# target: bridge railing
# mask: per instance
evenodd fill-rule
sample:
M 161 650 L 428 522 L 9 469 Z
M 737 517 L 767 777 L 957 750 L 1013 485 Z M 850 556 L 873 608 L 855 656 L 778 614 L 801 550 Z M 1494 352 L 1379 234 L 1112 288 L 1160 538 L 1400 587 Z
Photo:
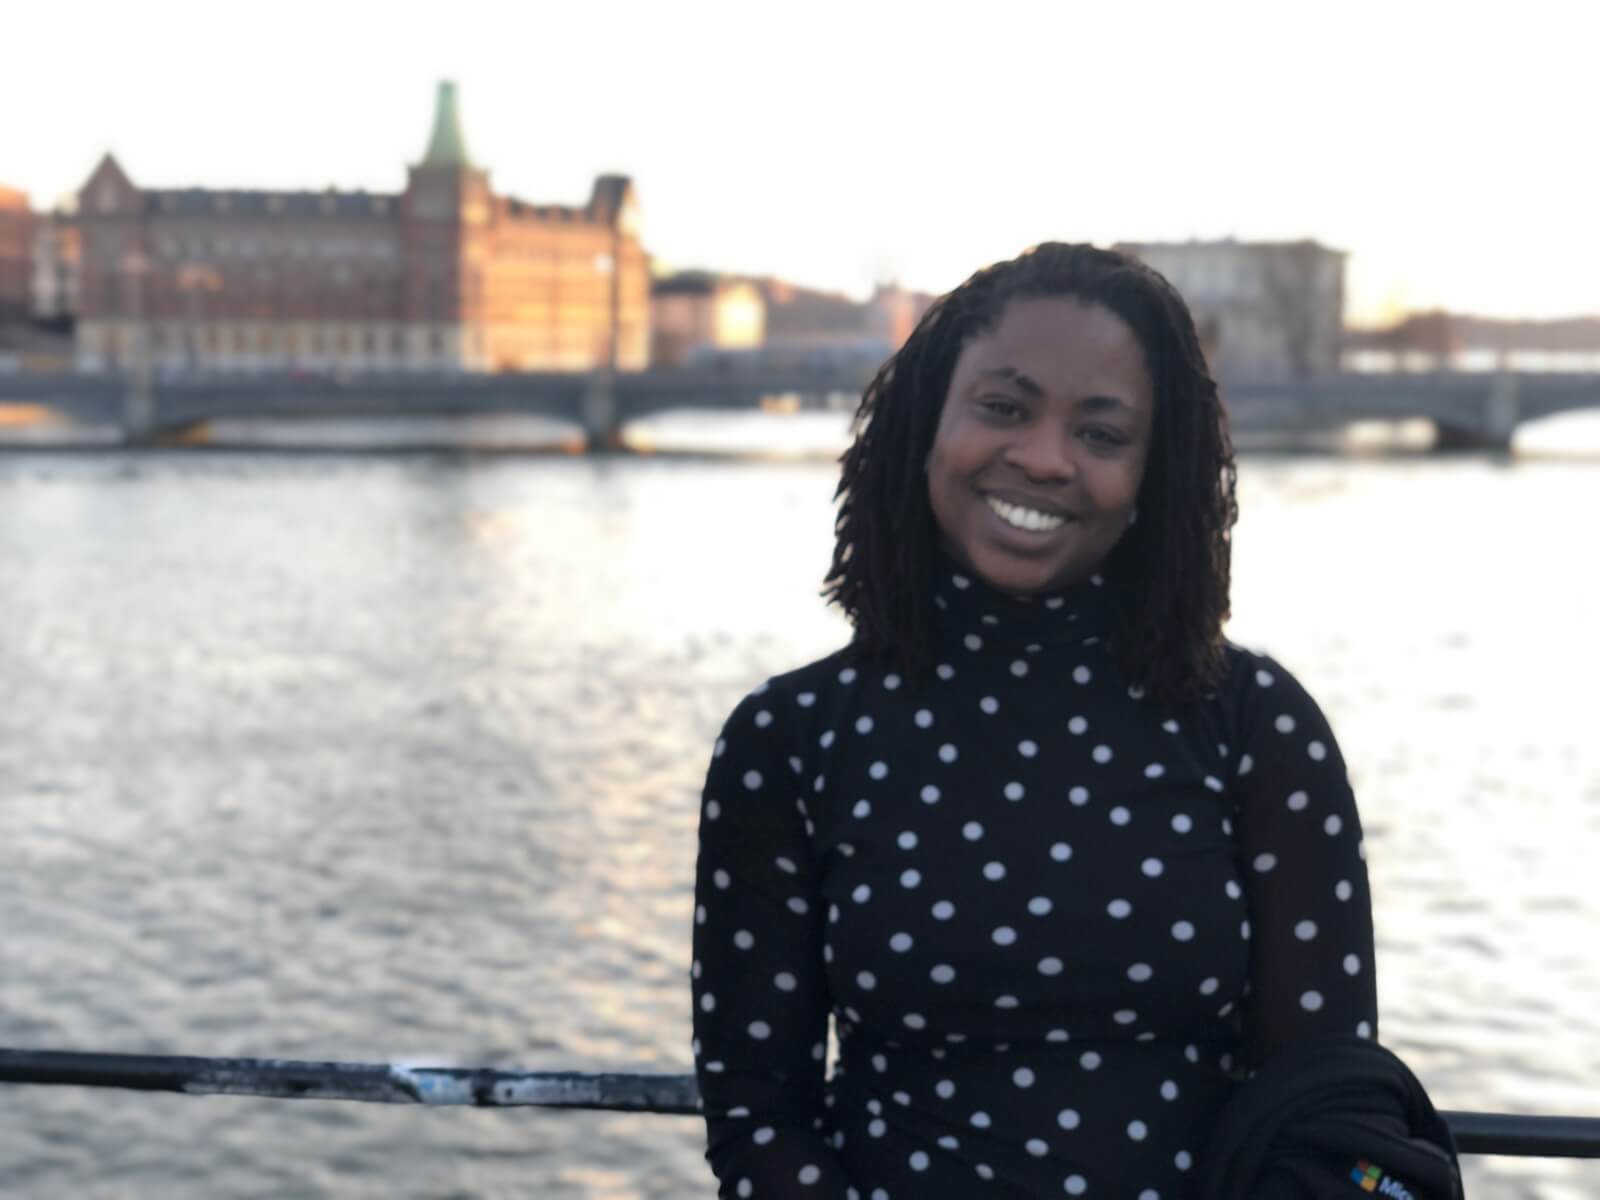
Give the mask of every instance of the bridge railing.
M 533 1107 L 687 1115 L 699 1114 L 700 1103 L 694 1079 L 688 1075 L 517 1071 L 482 1068 L 238 1058 L 185 1057 L 36 1050 L 0 1049 L 0 1083 L 129 1089 L 199 1095 L 225 1095 L 438 1106 Z M 1462 1153 L 1534 1157 L 1600 1158 L 1600 1118 L 1447 1111 L 1442 1113 Z

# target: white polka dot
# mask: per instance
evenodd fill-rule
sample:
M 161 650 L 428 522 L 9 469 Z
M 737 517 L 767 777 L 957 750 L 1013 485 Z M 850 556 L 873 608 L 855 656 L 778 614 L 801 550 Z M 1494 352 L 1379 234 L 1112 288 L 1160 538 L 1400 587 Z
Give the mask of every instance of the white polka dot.
M 935 983 L 946 984 L 954 980 L 956 973 L 953 967 L 947 964 L 938 964 L 931 969 L 930 976 Z
M 838 677 L 839 683 L 847 685 L 854 682 L 857 677 L 857 673 L 855 669 L 851 667 L 846 667 L 839 672 Z
M 938 754 L 941 761 L 947 764 L 955 762 L 958 757 L 959 752 L 957 746 L 947 743 L 940 747 Z
M 1137 1015 L 1136 1011 L 1129 1009 L 1123 1009 L 1113 1013 L 1113 1018 L 1116 1023 L 1124 1026 L 1134 1024 L 1137 1020 Z
M 1019 659 L 1012 662 L 1010 666 L 1010 670 L 1013 675 L 1019 678 L 1025 676 L 1028 672 L 1028 664 L 1023 660 Z
M 1274 726 L 1277 731 L 1284 734 L 1292 732 L 1296 727 L 1296 723 L 1293 717 L 1288 714 L 1282 714 L 1275 719 Z
M 798 985 L 796 977 L 788 972 L 779 972 L 774 978 L 774 984 L 779 990 L 787 992 L 795 991 Z
M 806 901 L 803 897 L 791 897 L 787 902 L 787 907 L 793 912 L 798 915 L 803 915 L 809 912 L 809 907 Z
M 1239 900 L 1243 894 L 1239 884 L 1234 879 L 1228 879 L 1225 884 L 1225 891 L 1228 897 L 1233 900 Z
M 1048 976 L 1055 976 L 1060 974 L 1063 969 L 1062 959 L 1051 956 L 1040 960 L 1037 966 L 1039 973 Z
M 900 677 L 897 674 L 891 673 L 886 675 L 883 681 L 883 685 L 886 690 L 894 690 L 898 689 L 902 682 Z
M 1064 1182 L 1064 1191 L 1070 1195 L 1083 1195 L 1087 1189 L 1087 1183 L 1083 1176 L 1076 1174 L 1067 1176 Z
M 995 1007 L 1003 1009 L 1014 1009 L 1018 1007 L 1020 1002 L 1017 997 L 1008 994 L 997 997 L 994 1003 Z
M 876 1138 L 880 1138 L 884 1136 L 887 1131 L 887 1126 L 885 1122 L 880 1119 L 875 1119 L 869 1122 L 868 1129 L 869 1136 Z
M 897 836 L 897 844 L 903 850 L 911 850 L 915 848 L 918 843 L 918 838 L 915 832 L 909 831 L 905 831 Z
M 913 1013 L 908 1013 L 903 1018 L 903 1023 L 909 1028 L 915 1030 L 921 1030 L 926 1028 L 927 1021 L 921 1014 Z
M 1185 1171 L 1189 1170 L 1193 1161 L 1192 1156 L 1187 1150 L 1180 1150 L 1174 1157 L 1174 1164 L 1180 1170 Z
M 743 780 L 744 786 L 749 790 L 755 790 L 759 789 L 762 783 L 762 777 L 760 773 L 754 770 L 746 771 Z
M 1309 803 L 1309 796 L 1304 790 L 1297 790 L 1289 795 L 1287 799 L 1287 807 L 1292 811 L 1296 812 L 1303 811 Z
M 814 1185 L 820 1178 L 821 1173 L 819 1168 L 812 1164 L 807 1164 L 801 1168 L 798 1174 L 798 1180 L 803 1185 Z
M 1070 789 L 1068 794 L 1069 802 L 1075 806 L 1082 807 L 1088 803 L 1090 796 L 1088 789 L 1081 786 L 1075 786 Z
M 1207 977 L 1200 985 L 1199 990 L 1202 995 L 1211 995 L 1217 992 L 1220 986 L 1219 980 L 1215 977 Z
M 983 643 L 981 638 L 975 634 L 967 634 L 963 640 L 964 644 L 969 651 L 976 651 L 982 648 Z
M 1144 773 L 1147 778 L 1154 779 L 1162 777 L 1165 773 L 1165 769 L 1163 765 L 1159 763 L 1150 763 L 1145 769 Z
M 912 948 L 913 942 L 912 936 L 904 932 L 898 932 L 889 939 L 890 948 L 898 952 L 903 953 L 908 951 Z
M 1327 747 L 1320 741 L 1314 740 L 1307 746 L 1307 754 L 1315 761 L 1323 761 L 1327 755 Z
M 978 1163 L 975 1168 L 977 1175 L 986 1180 L 992 1180 L 995 1174 L 993 1168 L 984 1163 Z M 881 1200 L 888 1200 L 886 1194 Z
M 1025 1147 L 1029 1154 L 1038 1157 L 1042 1157 L 1048 1153 L 1048 1145 L 1042 1139 L 1034 1138 L 1029 1138 L 1025 1144 Z
M 861 734 L 867 734 L 871 732 L 874 726 L 872 717 L 868 715 L 863 715 L 856 721 L 855 726 L 856 731 Z
M 852 809 L 852 815 L 858 819 L 863 819 L 869 815 L 871 811 L 871 806 L 869 801 L 862 799 L 856 802 Z
M 831 747 L 835 740 L 835 734 L 833 730 L 827 730 L 822 733 L 819 738 L 819 745 L 824 749 Z
M 1098 1069 L 1102 1062 L 1102 1057 L 1098 1052 L 1092 1051 L 1088 1051 L 1080 1056 L 1080 1065 L 1086 1070 L 1093 1070 Z
M 753 1185 L 750 1179 L 746 1178 L 739 1179 L 736 1189 L 737 1196 L 744 1200 L 748 1200 L 753 1194 Z
M 1302 941 L 1311 941 L 1317 936 L 1317 928 L 1316 923 L 1308 919 L 1297 923 L 1294 928 L 1295 937 Z
M 983 866 L 983 873 L 985 878 L 991 881 L 998 881 L 1004 878 L 1006 874 L 1006 867 L 998 861 L 991 861 Z
M 952 903 L 946 900 L 942 900 L 935 903 L 931 909 L 931 914 L 938 920 L 948 920 L 954 915 L 955 909 Z
M 758 1040 L 764 1040 L 770 1037 L 771 1033 L 771 1027 L 764 1021 L 757 1020 L 750 1023 L 748 1027 L 748 1032 L 751 1037 Z
M 1014 944 L 1016 940 L 1015 930 L 1008 926 L 1000 926 L 993 930 L 992 939 L 996 944 L 1004 946 Z
M 980 1110 L 971 1114 L 969 1120 L 972 1125 L 977 1128 L 989 1128 L 992 1122 L 989 1116 L 986 1112 Z
M 1267 873 L 1273 870 L 1277 862 L 1276 856 L 1271 853 L 1261 853 L 1255 857 L 1252 864 L 1255 871 L 1259 873 Z
M 1020 1088 L 1031 1087 L 1035 1081 L 1034 1071 L 1027 1067 L 1019 1067 L 1013 1073 L 1013 1084 Z
M 1369 1039 L 1372 1035 L 1372 1029 L 1370 1023 L 1363 1019 L 1356 1027 L 1356 1035 L 1364 1039 Z
M 1025 740 L 1019 743 L 1018 748 L 1019 753 L 1023 756 L 1029 758 L 1036 756 L 1038 749 L 1037 744 L 1031 740 Z
M 930 784 L 924 786 L 920 792 L 920 797 L 923 802 L 930 805 L 938 802 L 941 797 L 940 789 L 934 785 Z
M 908 1161 L 912 1169 L 919 1172 L 927 1170 L 930 1162 L 929 1157 L 924 1151 L 917 1150 L 910 1155 Z
M 1354 954 L 1347 954 L 1343 960 L 1343 967 L 1346 973 L 1353 976 L 1359 973 L 1361 968 L 1361 963 L 1359 957 Z
M 1171 1102 L 1179 1097 L 1179 1089 L 1174 1081 L 1168 1080 L 1162 1083 L 1160 1089 L 1160 1094 L 1163 1099 Z
M 1207 775 L 1204 780 L 1205 786 L 1212 791 L 1220 793 L 1224 790 L 1224 785 L 1221 780 L 1212 775 Z
M 887 764 L 881 761 L 875 761 L 869 768 L 868 775 L 874 780 L 882 780 L 888 775 L 889 771 Z
M 1113 756 L 1113 752 L 1109 746 L 1105 744 L 1097 744 L 1092 751 L 1092 757 L 1095 762 L 1099 764 L 1104 764 L 1110 762 Z
M 764 1145 L 769 1143 L 775 1138 L 775 1131 L 772 1127 L 764 1126 L 755 1130 L 752 1136 L 752 1140 L 758 1145 Z
M 1037 896 L 1030 899 L 1028 903 L 1028 909 L 1031 914 L 1037 916 L 1049 915 L 1053 907 L 1051 900 L 1042 896 Z
M 1129 1123 L 1127 1127 L 1127 1132 L 1128 1136 L 1131 1140 L 1140 1141 L 1144 1140 L 1148 1134 L 1148 1129 L 1144 1122 L 1139 1120 L 1134 1120 Z
M 758 728 L 764 728 L 768 726 L 772 723 L 773 719 L 771 712 L 764 709 L 757 712 L 754 722 Z
M 707 992 L 701 996 L 701 1005 L 702 1010 L 709 1013 L 715 1011 L 716 1005 L 716 1000 L 714 994 Z
M 1009 801 L 1020 801 L 1023 797 L 1025 793 L 1023 785 L 1017 782 L 1010 782 L 1005 785 L 1003 792 L 1005 798 Z
M 938 1081 L 935 1087 L 935 1093 L 942 1099 L 949 1099 L 955 1094 L 956 1088 L 952 1081 L 947 1079 Z
M 720 805 L 716 800 L 708 800 L 705 806 L 705 815 L 708 820 L 715 820 L 719 818 L 721 810 Z
M 753 935 L 744 930 L 740 930 L 735 933 L 733 940 L 738 949 L 747 950 L 753 947 L 754 943 Z
M 719 868 L 713 872 L 713 885 L 719 889 L 725 889 L 729 887 L 731 883 L 731 878 L 727 872 Z
M 1174 939 L 1183 942 L 1191 941 L 1195 934 L 1195 929 L 1191 921 L 1181 920 L 1171 926 L 1171 933 Z
M 863 883 L 854 888 L 852 892 L 852 899 L 858 903 L 865 903 L 871 898 L 871 890 L 870 885 Z
M 1058 842 L 1052 845 L 1050 852 L 1051 858 L 1058 862 L 1066 862 L 1072 857 L 1072 850 L 1069 844 L 1062 842 Z
M 933 714 L 928 709 L 919 709 L 914 716 L 914 723 L 920 728 L 929 728 L 933 722 Z
M 1353 888 L 1349 881 L 1341 880 L 1336 884 L 1335 891 L 1336 898 L 1342 901 L 1348 901 L 1351 897 L 1353 893 Z
M 1330 815 L 1325 819 L 1323 827 L 1325 833 L 1329 836 L 1336 836 L 1342 831 L 1342 821 L 1340 817 L 1336 815 Z
M 1127 807 L 1119 805 L 1114 807 L 1110 810 L 1109 817 L 1110 821 L 1115 825 L 1120 826 L 1124 826 L 1128 824 L 1131 818 L 1131 813 Z
M 1193 827 L 1193 820 L 1186 814 L 1175 814 L 1171 821 L 1171 825 L 1175 832 L 1185 834 L 1191 831 Z
M 1068 1108 L 1060 1111 L 1057 1115 L 1057 1123 L 1062 1129 L 1070 1131 L 1078 1128 L 1081 1122 L 1080 1114 L 1074 1109 Z
M 947 681 L 953 678 L 955 674 L 953 667 L 948 664 L 939 664 L 936 668 L 936 673 L 941 680 Z
M 1129 967 L 1126 973 L 1130 980 L 1136 982 L 1145 982 L 1153 977 L 1153 968 L 1148 964 L 1142 962 L 1133 964 Z
M 1323 998 L 1319 991 L 1309 990 L 1300 996 L 1300 1006 L 1308 1012 L 1315 1012 L 1320 1010 L 1323 1004 Z
M 1161 860 L 1152 857 L 1144 859 L 1141 865 L 1141 870 L 1144 875 L 1150 878 L 1160 877 L 1165 869 Z
M 1106 912 L 1115 919 L 1123 919 L 1132 913 L 1131 903 L 1125 899 L 1117 898 L 1110 901 L 1107 905 Z
M 1241 776 L 1249 774 L 1254 765 L 1253 758 L 1250 754 L 1246 753 L 1240 759 L 1237 768 L 1236 773 Z
M 1089 668 L 1083 665 L 1078 665 L 1073 672 L 1073 678 L 1076 683 L 1080 684 L 1087 684 L 1092 679 L 1092 674 Z
M 986 696 L 980 699 L 979 704 L 980 710 L 986 714 L 993 715 L 998 712 L 999 706 L 997 699 L 991 696 Z
M 797 873 L 798 868 L 794 861 L 784 856 L 779 856 L 774 860 L 776 866 L 785 873 L 793 875 Z
M 984 832 L 983 827 L 979 822 L 973 821 L 969 821 L 963 827 L 962 833 L 965 839 L 971 841 L 975 841 L 982 838 Z
M 960 590 L 967 590 L 970 586 L 970 580 L 966 577 L 958 573 L 954 573 L 951 577 L 951 581 L 956 588 Z
M 1081 735 L 1087 731 L 1088 724 L 1085 718 L 1081 716 L 1073 716 L 1068 723 L 1068 729 L 1070 733 L 1077 735 Z

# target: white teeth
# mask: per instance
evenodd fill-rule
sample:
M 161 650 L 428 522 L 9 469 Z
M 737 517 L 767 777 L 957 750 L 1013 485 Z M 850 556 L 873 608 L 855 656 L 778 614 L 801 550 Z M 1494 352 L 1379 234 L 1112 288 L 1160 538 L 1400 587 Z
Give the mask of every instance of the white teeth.
M 1011 504 L 988 496 L 987 501 L 992 510 L 1008 524 L 1016 528 L 1037 532 L 1047 532 L 1055 530 L 1065 523 L 1062 517 Z

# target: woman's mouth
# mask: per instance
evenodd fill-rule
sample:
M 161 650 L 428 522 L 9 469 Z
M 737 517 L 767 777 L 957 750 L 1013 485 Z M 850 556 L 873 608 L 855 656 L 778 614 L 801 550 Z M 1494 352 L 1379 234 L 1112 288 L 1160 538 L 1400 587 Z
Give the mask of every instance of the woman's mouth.
M 1048 533 L 1060 528 L 1069 518 L 1001 500 L 987 495 L 986 501 L 991 510 L 1010 527 L 1027 532 Z

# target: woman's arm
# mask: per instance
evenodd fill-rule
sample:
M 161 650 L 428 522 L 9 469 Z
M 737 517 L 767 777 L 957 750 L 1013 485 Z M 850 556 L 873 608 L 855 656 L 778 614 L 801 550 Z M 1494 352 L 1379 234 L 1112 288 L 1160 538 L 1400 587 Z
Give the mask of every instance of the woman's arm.
M 817 885 L 804 802 L 807 789 L 800 746 L 790 745 L 795 701 L 763 688 L 742 701 L 728 720 L 714 750 L 701 806 L 692 971 L 695 1066 L 708 1128 L 707 1156 L 724 1197 L 844 1199 L 847 1186 L 836 1155 L 820 1133 L 829 1005 L 823 968 L 824 912 Z
M 1290 1041 L 1325 1032 L 1377 1037 L 1377 1022 L 1372 913 L 1360 822 L 1342 757 L 1327 722 L 1313 700 L 1290 674 L 1270 658 L 1242 653 L 1231 680 L 1237 747 L 1230 747 L 1235 769 L 1235 836 L 1250 915 L 1251 969 L 1244 1023 L 1244 1061 L 1253 1068 Z

